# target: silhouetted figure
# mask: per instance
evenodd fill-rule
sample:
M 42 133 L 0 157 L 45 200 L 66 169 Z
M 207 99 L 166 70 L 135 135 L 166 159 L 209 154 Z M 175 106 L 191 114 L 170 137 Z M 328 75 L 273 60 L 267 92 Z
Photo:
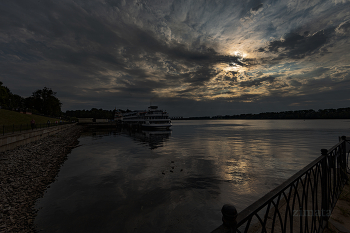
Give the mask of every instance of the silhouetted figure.
M 31 125 L 32 131 L 35 127 L 35 120 L 33 118 L 31 121 Z

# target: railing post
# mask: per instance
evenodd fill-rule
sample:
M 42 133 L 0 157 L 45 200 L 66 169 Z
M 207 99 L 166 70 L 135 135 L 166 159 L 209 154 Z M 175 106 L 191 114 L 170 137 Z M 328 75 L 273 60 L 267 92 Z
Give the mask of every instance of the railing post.
M 238 214 L 236 209 L 233 205 L 227 204 L 225 204 L 222 208 L 221 212 L 222 212 L 223 217 L 222 218 L 223 224 L 227 226 L 232 230 L 236 231 L 236 227 L 237 223 L 236 221 L 237 215 Z
M 231 233 L 235 233 L 237 224 L 236 219 L 238 214 L 236 209 L 233 205 L 229 204 L 224 204 L 221 210 L 223 216 L 222 217 L 223 224 L 213 231 L 210 233 L 226 233 L 230 232 Z
M 324 157 L 324 159 L 322 161 L 322 179 L 321 183 L 322 197 L 322 209 L 321 213 L 322 213 L 323 220 L 327 222 L 328 220 L 328 218 L 327 214 L 329 209 L 329 204 L 328 185 L 328 163 L 327 165 L 328 159 L 328 150 L 326 149 L 321 149 L 321 153 Z
M 341 157 L 341 172 L 343 173 L 341 173 L 343 177 L 342 178 L 342 183 L 344 178 L 347 185 L 348 184 L 347 167 L 346 152 L 347 154 L 346 147 L 347 143 L 346 141 L 347 137 L 346 136 L 342 136 L 341 138 L 343 141 L 343 150 L 340 157 Z

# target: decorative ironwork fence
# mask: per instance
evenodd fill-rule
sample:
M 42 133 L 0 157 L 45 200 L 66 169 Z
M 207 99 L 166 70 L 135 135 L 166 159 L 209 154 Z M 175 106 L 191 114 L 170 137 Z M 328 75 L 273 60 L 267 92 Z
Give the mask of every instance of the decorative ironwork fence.
M 33 124 L 35 125 L 27 124 L 20 124 L 14 125 L 16 124 L 10 125 L 0 125 L 0 135 L 4 135 L 10 133 L 20 132 L 28 130 L 32 130 L 44 128 L 51 127 L 68 124 L 72 124 L 69 122 L 58 122 L 58 123 L 40 124 Z
M 230 205 L 224 205 L 222 209 L 223 217 L 223 224 L 211 233 L 232 232 L 244 233 L 259 232 L 281 232 L 285 233 L 298 232 L 322 232 L 327 225 L 327 222 L 343 188 L 348 179 L 347 173 L 346 146 L 349 142 L 344 135 L 338 144 L 329 149 L 322 149 L 320 157 L 316 159 L 279 186 L 242 211 L 238 215 L 234 206 Z

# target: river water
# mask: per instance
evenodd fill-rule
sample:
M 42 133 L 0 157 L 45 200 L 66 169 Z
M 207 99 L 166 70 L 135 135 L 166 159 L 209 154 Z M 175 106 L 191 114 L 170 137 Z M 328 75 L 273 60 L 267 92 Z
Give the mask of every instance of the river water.
M 35 223 L 39 232 L 85 232 L 143 232 L 209 232 L 221 224 L 221 215 L 220 210 L 223 204 L 231 203 L 240 211 L 280 184 L 319 156 L 322 148 L 328 149 L 338 142 L 338 136 L 349 135 L 350 120 L 189 120 L 173 121 L 172 131 L 157 132 L 129 132 L 124 130 L 94 131 L 85 132 L 79 139 L 81 145 L 73 150 L 61 168 L 55 182 L 51 184 L 43 198 L 39 199 L 36 204 L 38 214 Z

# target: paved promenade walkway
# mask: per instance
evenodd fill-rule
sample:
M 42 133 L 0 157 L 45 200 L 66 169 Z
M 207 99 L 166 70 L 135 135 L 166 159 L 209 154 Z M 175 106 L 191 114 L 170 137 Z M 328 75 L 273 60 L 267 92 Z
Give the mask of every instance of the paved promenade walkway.
M 328 225 L 328 229 L 325 230 L 324 233 L 350 233 L 350 180 L 349 183 L 345 185 L 345 186 L 341 194 L 331 215 Z

